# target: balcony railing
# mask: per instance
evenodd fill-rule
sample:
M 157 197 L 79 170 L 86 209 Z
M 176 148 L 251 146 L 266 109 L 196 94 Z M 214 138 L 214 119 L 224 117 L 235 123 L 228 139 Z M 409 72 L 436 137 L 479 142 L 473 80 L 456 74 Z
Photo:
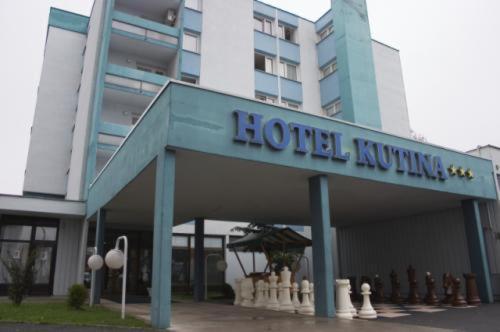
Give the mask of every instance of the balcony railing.
M 153 96 L 159 92 L 163 85 L 169 81 L 168 77 L 131 68 L 112 64 L 108 64 L 105 80 L 105 84 L 109 87 L 118 87 L 129 91 L 146 95 Z
M 165 25 L 152 21 L 131 15 L 118 11 L 114 11 L 112 26 L 114 33 L 125 35 L 129 37 L 142 40 L 169 47 L 177 48 L 179 43 L 179 35 L 180 37 L 179 29 Z

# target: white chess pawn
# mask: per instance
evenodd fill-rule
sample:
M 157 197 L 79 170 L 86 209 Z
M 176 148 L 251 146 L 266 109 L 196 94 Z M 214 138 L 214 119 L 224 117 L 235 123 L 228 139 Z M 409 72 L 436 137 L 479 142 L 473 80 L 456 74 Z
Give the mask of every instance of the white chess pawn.
M 352 319 L 353 317 L 350 306 L 349 292 L 348 288 L 349 284 L 349 279 L 337 279 L 336 282 L 336 304 L 337 308 L 336 314 L 338 318 L 345 319 Z
M 351 285 L 349 284 L 348 288 L 349 300 L 349 304 L 351 312 L 353 316 L 354 317 L 358 317 L 357 311 L 353 305 L 351 298 L 352 291 L 351 290 Z
M 277 283 L 278 277 L 276 276 L 274 270 L 269 277 L 269 281 L 270 285 L 269 287 L 270 291 L 270 295 L 269 300 L 266 306 L 267 309 L 275 310 L 279 310 L 279 303 L 277 297 Z
M 256 284 L 256 291 L 255 306 L 256 308 L 260 308 L 265 307 L 264 290 L 264 281 L 262 280 L 258 280 Z
M 241 289 L 242 303 L 240 304 L 244 307 L 254 307 L 253 296 L 254 291 L 254 287 L 252 278 L 246 278 L 242 280 Z
M 303 280 L 301 283 L 302 302 L 298 311 L 299 314 L 312 315 L 314 314 L 314 309 L 311 304 L 309 300 L 309 283 L 307 280 Z
M 314 284 L 315 283 L 311 282 L 309 284 L 309 290 L 310 292 L 309 297 L 311 304 L 313 307 L 314 308 L 315 299 L 314 290 Z
M 298 311 L 300 307 L 301 304 L 299 300 L 298 294 L 299 290 L 298 285 L 295 281 L 292 286 L 292 302 L 296 311 Z
M 235 299 L 233 303 L 235 305 L 241 305 L 241 284 L 243 279 L 241 278 L 236 278 L 235 281 L 235 287 L 234 291 L 235 295 Z
M 373 307 L 372 306 L 370 300 L 370 295 L 371 293 L 369 284 L 365 283 L 361 286 L 361 293 L 363 296 L 363 303 L 362 307 L 359 311 L 358 314 L 359 318 L 366 319 L 373 319 L 377 318 L 377 314 Z
M 281 286 L 281 291 L 279 303 L 280 303 L 280 310 L 285 312 L 294 313 L 295 309 L 293 304 L 291 300 L 290 289 L 291 285 L 290 281 L 291 277 L 291 273 L 286 265 L 280 273 L 281 281 L 282 279 Z

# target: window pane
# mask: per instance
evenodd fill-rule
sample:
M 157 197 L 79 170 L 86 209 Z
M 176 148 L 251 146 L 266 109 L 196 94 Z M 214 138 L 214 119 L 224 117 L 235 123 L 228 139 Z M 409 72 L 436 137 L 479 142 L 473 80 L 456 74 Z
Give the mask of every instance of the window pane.
M 175 247 L 180 247 L 187 248 L 188 246 L 188 237 L 186 236 L 173 236 L 172 239 L 172 246 Z
M 20 261 L 24 264 L 27 259 L 29 251 L 29 243 L 19 243 L 5 242 L 0 245 L 0 255 L 1 259 L 7 262 L 11 260 L 11 259 L 15 260 Z M 3 264 L 0 264 L 0 283 L 10 283 L 10 278 Z
M 199 52 L 198 47 L 198 36 L 190 35 L 192 34 L 186 34 L 185 32 L 183 42 L 183 49 L 193 52 L 197 53 Z
M 52 257 L 52 247 L 37 247 L 37 256 L 35 260 L 35 269 L 34 284 L 48 284 L 50 281 L 50 276 Z
M 185 6 L 192 9 L 199 10 L 199 0 L 185 0 Z
M 265 63 L 265 71 L 269 73 L 273 73 L 273 60 L 271 58 L 267 58 L 266 56 Z
M 56 239 L 57 232 L 57 228 L 53 227 L 37 227 L 36 230 L 35 236 L 35 240 L 48 241 L 55 241 Z
M 254 28 L 259 31 L 263 32 L 263 21 L 257 18 L 254 18 Z
M 266 69 L 266 63 L 265 56 L 256 53 L 254 56 L 254 63 L 255 69 L 262 70 L 260 71 L 265 71 Z
M 204 247 L 207 248 L 222 248 L 222 238 L 209 238 L 205 237 L 204 240 Z
M 288 64 L 287 65 L 287 78 L 293 80 L 297 80 L 297 73 L 296 66 Z
M 285 36 L 285 33 L 283 25 L 279 25 L 278 32 L 278 34 L 279 38 L 283 38 L 284 40 Z
M 283 62 L 280 62 L 279 68 L 279 72 L 280 76 L 286 77 L 285 68 L 285 66 Z
M 265 20 L 264 23 L 265 28 L 264 32 L 270 34 L 272 34 L 272 25 L 270 21 Z
M 29 241 L 31 237 L 31 232 L 32 228 L 31 226 L 17 225 L 5 225 L 0 228 L 0 239 L 9 240 L 20 240 Z

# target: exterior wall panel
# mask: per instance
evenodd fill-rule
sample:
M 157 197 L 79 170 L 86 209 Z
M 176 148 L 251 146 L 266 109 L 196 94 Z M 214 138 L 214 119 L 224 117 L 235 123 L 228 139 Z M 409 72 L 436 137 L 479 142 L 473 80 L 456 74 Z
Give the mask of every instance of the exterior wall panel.
M 24 187 L 23 191 L 65 196 L 67 191 L 67 172 L 70 166 L 72 133 L 72 127 L 74 123 L 78 97 L 78 92 L 81 76 L 81 69 L 83 62 L 83 52 L 86 39 L 86 35 L 58 28 L 50 27 L 48 31 L 44 60 L 31 136 Z
M 439 284 L 443 273 L 450 272 L 455 276 L 461 277 L 463 273 L 470 272 L 470 264 L 465 233 L 464 220 L 461 208 L 441 212 L 405 218 L 391 221 L 350 227 L 338 228 L 338 234 L 341 276 L 357 276 L 358 283 L 361 276 L 366 275 L 373 279 L 374 275 L 379 274 L 387 287 L 391 287 L 389 275 L 393 268 L 398 274 L 402 285 L 402 293 L 407 293 L 407 276 L 406 269 L 411 263 L 416 270 L 421 293 L 425 286 L 425 272 L 430 271 Z M 441 288 L 437 287 L 438 292 L 441 292 Z
M 83 222 L 76 220 L 61 220 L 59 227 L 59 231 L 57 249 L 56 265 L 55 269 L 53 295 L 66 295 L 69 287 L 78 282 L 78 266 L 80 259 L 79 255 L 80 247 L 81 234 Z

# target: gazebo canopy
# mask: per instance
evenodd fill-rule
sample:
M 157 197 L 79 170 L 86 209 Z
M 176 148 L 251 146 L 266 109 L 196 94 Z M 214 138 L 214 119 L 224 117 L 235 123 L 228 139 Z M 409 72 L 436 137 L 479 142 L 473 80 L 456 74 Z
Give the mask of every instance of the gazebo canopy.
M 268 252 L 276 250 L 298 251 L 303 252 L 304 248 L 312 245 L 312 241 L 288 227 L 284 228 L 271 227 L 259 230 L 253 231 L 243 237 L 228 244 L 227 243 L 227 248 L 237 251 L 250 252 Z

